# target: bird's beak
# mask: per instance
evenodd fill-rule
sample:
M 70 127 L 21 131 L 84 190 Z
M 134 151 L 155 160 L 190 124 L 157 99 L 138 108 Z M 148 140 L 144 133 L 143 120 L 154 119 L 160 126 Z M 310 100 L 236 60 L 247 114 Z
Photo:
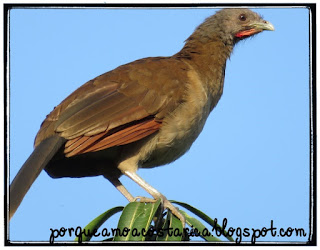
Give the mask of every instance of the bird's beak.
M 273 25 L 269 22 L 264 20 L 259 20 L 261 21 L 254 22 L 246 25 L 245 30 L 238 32 L 235 36 L 241 39 L 248 37 L 261 32 L 264 30 L 268 30 L 273 31 L 275 30 Z
M 257 30 L 262 30 L 260 31 L 265 30 L 273 31 L 275 30 L 273 25 L 269 22 L 264 20 L 260 20 L 262 21 L 252 23 L 248 25 L 249 27 Z

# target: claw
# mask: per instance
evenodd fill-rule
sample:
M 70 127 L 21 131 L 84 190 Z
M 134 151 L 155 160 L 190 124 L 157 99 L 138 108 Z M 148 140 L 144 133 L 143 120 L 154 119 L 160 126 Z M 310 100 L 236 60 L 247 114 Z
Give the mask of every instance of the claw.
M 163 203 L 164 209 L 169 209 L 172 213 L 174 215 L 182 222 L 183 228 L 185 228 L 186 222 L 186 220 L 184 216 L 180 213 L 178 208 L 172 205 L 172 203 L 166 199 Z
M 184 229 L 186 222 L 186 221 L 185 217 L 180 213 L 178 208 L 173 205 L 165 196 L 161 194 L 159 198 L 160 198 L 163 209 L 163 210 L 167 209 L 171 211 L 173 215 L 175 215 L 182 223 Z

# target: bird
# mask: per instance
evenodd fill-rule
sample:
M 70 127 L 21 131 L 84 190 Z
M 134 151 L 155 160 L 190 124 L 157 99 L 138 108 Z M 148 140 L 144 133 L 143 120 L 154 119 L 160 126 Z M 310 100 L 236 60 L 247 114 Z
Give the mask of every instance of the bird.
M 173 162 L 186 153 L 201 132 L 208 117 L 222 96 L 224 83 L 226 64 L 232 53 L 234 46 L 240 41 L 253 36 L 265 30 L 273 31 L 275 27 L 254 11 L 244 8 L 226 8 L 218 11 L 201 23 L 187 39 L 181 50 L 172 56 L 143 58 L 120 66 L 87 82 L 72 93 L 51 111 L 43 121 L 34 141 L 34 150 L 19 171 L 10 185 L 9 196 L 9 219 L 12 218 L 30 188 L 43 169 L 51 178 L 71 177 L 76 178 L 102 175 L 114 185 L 129 201 L 152 202 L 160 198 L 163 208 L 168 209 L 184 223 L 185 219 L 179 211 L 166 197 L 137 174 L 138 168 L 153 168 Z M 133 197 L 119 179 L 122 175 L 127 176 L 148 192 L 153 198 Z

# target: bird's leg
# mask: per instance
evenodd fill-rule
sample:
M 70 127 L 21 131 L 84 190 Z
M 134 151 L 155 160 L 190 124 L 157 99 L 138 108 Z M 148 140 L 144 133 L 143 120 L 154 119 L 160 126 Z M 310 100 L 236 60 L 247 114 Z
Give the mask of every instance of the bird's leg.
M 136 200 L 123 185 L 120 181 L 119 179 L 115 178 L 108 178 L 108 179 L 117 189 L 118 190 L 122 193 L 129 202 L 132 202 Z
M 128 171 L 124 171 L 123 173 L 135 182 L 144 189 L 155 199 L 161 199 L 161 202 L 165 210 L 167 207 L 176 217 L 180 219 L 180 220 L 183 224 L 183 228 L 185 225 L 185 217 L 180 213 L 176 207 L 172 205 L 172 203 L 167 200 L 167 198 L 149 184 L 138 175 L 134 172 Z
M 137 197 L 133 197 L 130 193 L 123 185 L 120 181 L 120 180 L 116 178 L 112 178 L 108 177 L 108 180 L 116 187 L 118 191 L 120 191 L 122 195 L 124 195 L 126 199 L 130 202 L 134 202 L 136 201 L 149 203 L 150 202 L 155 202 L 155 200 L 150 198 L 138 196 Z

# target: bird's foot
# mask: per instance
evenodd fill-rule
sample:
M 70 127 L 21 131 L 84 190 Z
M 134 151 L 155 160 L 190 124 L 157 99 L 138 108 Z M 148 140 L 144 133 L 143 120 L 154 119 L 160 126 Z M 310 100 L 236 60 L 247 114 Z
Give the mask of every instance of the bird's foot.
M 185 217 L 180 213 L 178 208 L 172 205 L 172 203 L 167 200 L 166 200 L 164 204 L 164 208 L 165 208 L 169 209 L 172 213 L 174 215 L 182 222 L 183 229 L 185 227 L 186 221 Z
M 185 218 L 179 211 L 175 206 L 173 206 L 171 202 L 167 200 L 167 198 L 154 188 L 150 185 L 138 175 L 134 172 L 130 171 L 123 171 L 123 175 L 124 174 L 134 181 L 143 188 L 155 199 L 151 202 L 153 202 L 159 199 L 161 200 L 161 207 L 163 212 L 165 209 L 169 209 L 172 213 L 174 215 L 182 222 L 184 228 L 186 222 Z
M 161 195 L 160 197 L 155 199 L 139 196 L 135 197 L 132 202 L 139 202 L 148 203 L 152 203 L 156 202 L 159 198 L 161 201 L 161 210 L 162 212 L 166 209 L 170 210 L 174 216 L 175 215 L 182 223 L 184 228 L 186 222 L 185 217 L 180 213 L 178 208 L 173 205 L 165 196 Z
M 153 203 L 157 201 L 155 199 L 139 196 L 138 196 L 134 198 L 132 202 L 136 202 L 149 203 Z
M 182 223 L 184 229 L 186 222 L 186 221 L 185 217 L 180 213 L 178 208 L 173 205 L 166 197 L 161 194 L 161 196 L 160 197 L 163 210 L 167 209 L 170 210 L 173 215 L 175 215 Z

